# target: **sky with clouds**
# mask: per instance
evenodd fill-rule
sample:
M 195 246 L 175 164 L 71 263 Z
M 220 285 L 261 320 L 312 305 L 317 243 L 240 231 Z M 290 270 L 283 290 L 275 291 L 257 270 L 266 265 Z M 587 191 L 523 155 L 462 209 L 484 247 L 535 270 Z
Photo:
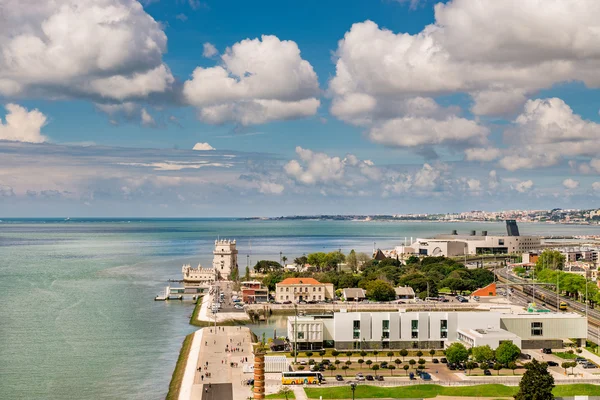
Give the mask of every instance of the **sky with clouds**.
M 221 0 L 0 0 L 0 216 L 272 216 L 298 214 L 363 214 L 554 208 L 594 208 L 600 205 L 600 3 L 596 0 L 456 0 L 441 2 L 427 0 L 263 1 Z

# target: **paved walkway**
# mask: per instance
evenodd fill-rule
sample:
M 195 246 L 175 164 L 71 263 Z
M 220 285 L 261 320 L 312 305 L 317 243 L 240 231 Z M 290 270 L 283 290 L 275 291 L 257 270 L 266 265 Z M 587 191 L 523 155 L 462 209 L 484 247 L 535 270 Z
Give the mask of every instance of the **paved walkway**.
M 187 400 L 191 398 L 191 394 L 192 388 L 194 382 L 195 372 L 197 368 L 197 361 L 199 356 L 200 350 L 200 345 L 202 341 L 203 335 L 203 330 L 201 329 L 194 333 L 186 366 L 183 377 L 179 396 L 179 400 Z
M 251 394 L 250 387 L 245 385 L 242 381 L 253 378 L 253 374 L 244 374 L 242 369 L 247 357 L 247 364 L 253 364 L 252 346 L 250 330 L 245 327 L 219 327 L 203 328 L 202 338 L 199 344 L 199 350 L 193 370 L 194 376 L 191 392 L 190 400 L 211 399 L 212 385 L 215 385 L 215 391 L 219 390 L 219 400 L 247 399 Z M 219 384 L 231 384 L 230 392 L 225 385 L 216 385 Z M 231 348 L 238 348 L 240 351 L 230 351 Z M 208 371 L 211 377 L 205 377 Z M 197 370 L 200 366 L 201 371 Z

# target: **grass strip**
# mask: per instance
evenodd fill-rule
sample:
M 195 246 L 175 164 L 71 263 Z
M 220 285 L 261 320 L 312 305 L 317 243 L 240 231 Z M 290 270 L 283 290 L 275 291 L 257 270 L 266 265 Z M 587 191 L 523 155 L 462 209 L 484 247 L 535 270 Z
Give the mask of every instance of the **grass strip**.
M 285 400 L 285 396 L 278 393 L 273 394 L 267 395 L 266 394 L 265 399 L 278 399 Z M 290 392 L 287 397 L 287 399 L 294 399 L 296 398 L 294 392 Z
M 186 336 L 183 342 L 179 355 L 172 377 L 169 387 L 168 393 L 166 397 L 167 400 L 174 400 L 178 399 L 181 387 L 182 381 L 185 371 L 194 333 Z
M 363 385 L 358 385 L 355 392 L 355 398 L 432 398 L 439 395 L 457 397 L 461 396 L 468 397 L 513 397 L 520 388 L 498 384 L 477 385 L 456 387 L 446 387 L 438 385 L 428 384 L 420 385 L 393 387 L 383 387 Z M 353 397 L 349 386 L 339 386 L 341 387 L 323 388 L 305 388 L 306 393 L 309 398 L 319 398 L 321 395 L 323 399 L 347 399 Z M 554 389 L 553 393 L 557 396 L 590 395 L 596 395 L 600 394 L 600 386 L 589 384 L 572 384 L 568 385 L 557 385 Z

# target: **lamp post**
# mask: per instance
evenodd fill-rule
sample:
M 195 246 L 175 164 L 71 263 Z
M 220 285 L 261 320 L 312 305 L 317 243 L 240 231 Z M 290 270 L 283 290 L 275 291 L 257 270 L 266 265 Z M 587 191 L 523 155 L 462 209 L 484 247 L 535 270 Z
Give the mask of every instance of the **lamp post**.
M 298 336 L 297 327 L 297 304 L 294 304 L 295 314 L 295 318 L 294 337 L 294 364 L 297 364 L 297 352 L 298 354 L 297 341 Z
M 352 400 L 356 399 L 355 398 L 355 392 L 357 384 L 354 382 L 353 381 L 350 385 L 350 387 L 352 391 Z

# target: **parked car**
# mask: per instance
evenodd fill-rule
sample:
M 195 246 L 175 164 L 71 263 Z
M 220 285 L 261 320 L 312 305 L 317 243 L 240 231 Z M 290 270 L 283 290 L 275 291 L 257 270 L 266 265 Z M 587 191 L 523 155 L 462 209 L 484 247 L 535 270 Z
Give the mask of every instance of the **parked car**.
M 476 301 L 479 301 L 480 299 L 480 297 L 479 296 L 475 296 L 472 298 Z
M 492 375 L 490 370 L 489 369 L 485 369 L 484 371 L 484 375 L 486 376 L 490 376 Z
M 254 379 L 248 379 L 246 383 L 248 383 L 246 384 L 250 386 L 254 385 Z
M 415 379 L 415 375 L 412 371 L 409 375 L 410 380 L 414 380 Z
M 336 375 L 335 379 L 337 380 L 335 381 L 342 381 L 345 379 L 341 376 L 343 375 Z
M 377 375 L 376 378 L 377 381 L 384 381 L 384 377 L 381 375 Z
M 356 373 L 356 380 L 359 381 L 364 381 L 365 379 L 365 378 L 362 373 L 358 373 L 357 375 Z
M 291 301 L 287 300 L 289 301 L 285 301 L 281 304 L 292 304 L 292 301 Z
M 307 362 L 305 360 L 301 360 L 303 361 L 300 361 L 300 365 L 307 365 Z
M 542 351 L 542 353 L 547 354 L 552 354 L 552 350 L 549 348 L 543 348 Z
M 531 359 L 532 359 L 531 355 L 523 353 L 520 356 L 521 358 L 530 360 Z
M 588 361 L 586 358 L 581 357 L 577 357 L 574 361 L 580 364 L 585 363 Z
M 429 373 L 425 372 L 424 372 L 422 373 L 421 373 L 420 377 L 422 378 L 420 379 L 427 380 L 431 380 L 431 375 Z
M 448 368 L 451 370 L 456 370 L 456 365 L 452 363 L 448 363 Z
M 464 297 L 461 297 L 457 300 L 462 303 L 470 301 L 468 299 Z
M 369 381 L 374 381 L 374 377 L 371 375 L 366 375 L 366 380 Z
M 560 365 L 556 362 L 554 361 L 547 361 L 548 366 L 557 366 Z
M 441 297 L 439 301 L 442 302 L 449 302 L 449 299 L 445 298 L 446 297 Z
M 436 364 L 440 362 L 439 361 L 437 358 L 433 358 L 432 361 L 435 365 Z
M 447 363 L 447 359 L 443 357 L 440 359 L 441 364 L 442 363 Z
M 588 361 L 584 364 L 583 363 L 583 368 L 589 369 L 592 368 L 597 368 L 597 365 L 592 362 Z

